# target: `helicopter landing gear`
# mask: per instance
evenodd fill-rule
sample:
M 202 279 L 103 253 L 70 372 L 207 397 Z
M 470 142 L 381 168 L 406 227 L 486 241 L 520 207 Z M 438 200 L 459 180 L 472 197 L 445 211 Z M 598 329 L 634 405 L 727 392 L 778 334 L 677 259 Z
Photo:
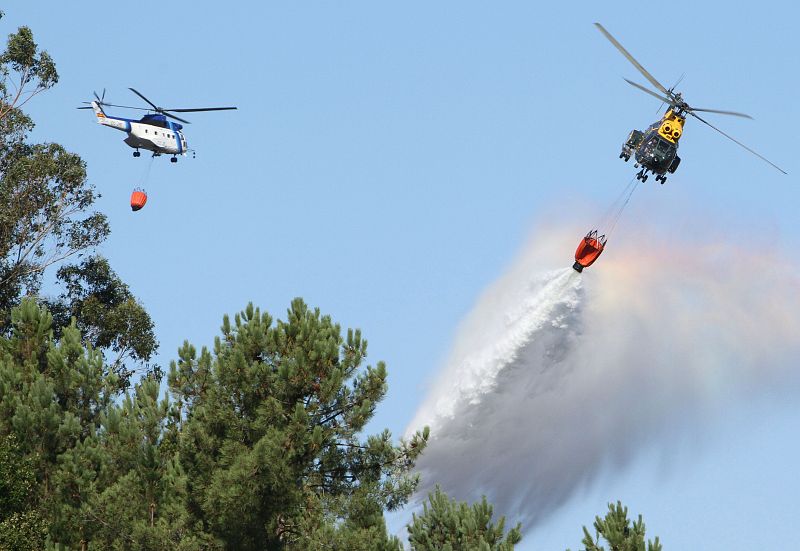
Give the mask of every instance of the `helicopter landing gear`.
M 662 185 L 666 182 L 667 178 L 666 175 L 657 175 L 656 177 L 656 181 L 659 181 Z
M 133 152 L 133 157 L 138 158 L 136 157 L 140 157 L 141 153 L 137 150 Z
M 177 157 L 173 155 L 170 160 L 172 164 L 173 163 L 177 163 Z
M 623 151 L 619 154 L 619 158 L 624 160 L 624 162 L 628 162 L 630 158 L 630 154 L 627 153 Z
M 636 175 L 637 180 L 642 180 L 640 181 L 645 182 L 648 178 L 648 174 L 646 174 L 646 172 L 644 168 L 643 167 Z

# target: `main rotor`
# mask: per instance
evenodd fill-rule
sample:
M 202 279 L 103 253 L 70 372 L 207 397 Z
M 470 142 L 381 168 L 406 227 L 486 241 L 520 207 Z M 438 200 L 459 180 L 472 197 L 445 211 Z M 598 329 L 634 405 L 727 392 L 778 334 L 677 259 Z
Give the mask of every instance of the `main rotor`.
M 642 85 L 625 78 L 624 79 L 627 83 L 669 105 L 675 114 L 684 117 L 688 115 L 692 116 L 763 160 L 786 175 L 785 171 L 758 153 L 721 130 L 696 114 L 698 112 L 714 113 L 752 119 L 750 115 L 734 111 L 700 108 L 691 107 L 683 98 L 682 93 L 674 91 L 674 87 L 668 89 L 659 82 L 598 22 L 593 23 L 598 29 L 643 76 L 655 87 L 658 92 L 652 90 Z
M 141 93 L 135 89 L 128 88 L 152 107 L 145 108 L 112 104 L 104 102 L 105 88 L 101 97 L 95 91 L 93 93 L 96 99 L 96 103 L 101 106 L 105 106 L 153 112 L 163 115 L 187 124 L 191 123 L 173 113 L 196 112 L 211 111 L 232 110 L 236 110 L 238 107 L 216 107 L 194 108 L 172 108 L 168 109 L 157 106 Z M 79 107 L 79 109 L 91 109 L 91 107 Z M 82 102 L 87 104 L 92 102 Z

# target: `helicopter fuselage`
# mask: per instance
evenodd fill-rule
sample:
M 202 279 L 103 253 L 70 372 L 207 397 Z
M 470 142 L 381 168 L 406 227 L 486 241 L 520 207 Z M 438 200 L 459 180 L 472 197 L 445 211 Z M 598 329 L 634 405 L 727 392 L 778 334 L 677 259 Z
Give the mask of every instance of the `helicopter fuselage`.
M 176 155 L 185 155 L 187 150 L 187 143 L 180 124 L 168 120 L 161 114 L 147 114 L 138 120 L 109 116 L 105 114 L 96 102 L 92 102 L 98 123 L 128 133 L 124 142 L 132 148 L 148 150 L 157 155 L 163 154 Z
M 645 182 L 649 172 L 656 174 L 656 179 L 664 183 L 668 173 L 674 173 L 680 163 L 680 159 L 677 155 L 678 141 L 682 135 L 685 119 L 669 109 L 660 121 L 654 123 L 643 131 L 633 130 L 624 144 L 619 157 L 627 162 L 631 156 L 635 157 L 637 167 L 643 167 L 637 174 L 637 178 Z

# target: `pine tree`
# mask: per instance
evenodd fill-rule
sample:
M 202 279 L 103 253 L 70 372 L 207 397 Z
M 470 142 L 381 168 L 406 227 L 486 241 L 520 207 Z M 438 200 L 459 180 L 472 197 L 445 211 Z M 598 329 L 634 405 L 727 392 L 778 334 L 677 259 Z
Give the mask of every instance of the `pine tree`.
M 79 332 L 74 325 L 64 329 L 61 341 L 52 340 L 52 316 L 31 299 L 24 299 L 20 306 L 12 310 L 11 338 L 0 340 L 0 435 L 13 435 L 17 442 L 20 455 L 30 462 L 36 474 L 38 500 L 37 506 L 47 520 L 50 533 L 68 542 L 83 530 L 84 523 L 79 513 L 80 505 L 86 498 L 86 487 L 91 484 L 96 469 L 75 468 L 76 478 L 63 477 L 64 461 L 74 449 L 88 445 L 98 429 L 103 413 L 120 390 L 118 378 L 106 372 L 101 355 L 96 351 L 84 348 Z
M 0 475 L 0 489 L 10 496 L 28 495 L 26 507 L 21 509 L 16 497 L 0 504 L 12 516 L 0 514 L 0 541 L 32 541 L 29 531 L 43 528 L 51 543 L 77 550 L 87 550 L 90 544 L 103 549 L 180 549 L 185 551 L 220 549 L 215 539 L 193 524 L 187 510 L 186 478 L 177 461 L 177 419 L 180 415 L 167 398 L 158 400 L 159 381 L 147 376 L 119 400 L 121 380 L 104 364 L 102 354 L 90 347 L 86 348 L 74 323 L 61 330 L 61 340 L 53 339 L 52 316 L 31 299 L 24 299 L 19 307 L 12 310 L 12 336 L 0 339 L 0 436 L 16 443 L 13 449 L 16 462 L 29 470 L 14 468 L 15 477 Z M 19 478 L 28 471 L 36 476 Z M 11 518 L 14 524 L 4 523 L 3 518 Z M 35 548 L 42 549 L 41 538 Z
M 585 526 L 583 528 L 584 536 L 582 543 L 585 547 L 585 551 L 605 551 L 605 547 L 600 545 L 601 537 L 608 543 L 610 551 L 662 551 L 662 547 L 657 536 L 654 541 L 648 540 L 645 544 L 645 525 L 641 515 L 632 524 L 628 517 L 628 509 L 618 501 L 616 504 L 610 503 L 608 512 L 604 518 L 596 517 L 594 524 L 596 535 L 594 539 Z
M 159 401 L 159 382 L 151 376 L 139 382 L 132 393 L 127 394 L 121 403 L 109 407 L 95 442 L 94 455 L 105 457 L 92 497 L 81 507 L 84 515 L 94 520 L 94 530 L 91 535 L 92 544 L 102 549 L 127 548 L 145 551 L 166 549 L 195 550 L 220 549 L 219 543 L 198 527 L 191 525 L 186 506 L 186 478 L 176 459 L 176 425 L 171 421 L 177 413 L 166 396 Z
M 427 441 L 427 430 L 395 446 L 388 431 L 362 439 L 357 438 L 387 390 L 385 365 L 362 366 L 368 347 L 359 330 L 349 330 L 343 339 L 340 326 L 296 298 L 287 313 L 287 320 L 274 323 L 271 316 L 250 305 L 232 321 L 226 316 L 212 352 L 185 344 L 179 352 L 180 360 L 172 364 L 168 383 L 184 415 L 179 443 L 181 464 L 186 473 L 190 514 L 230 549 L 313 549 L 315 537 L 328 523 L 360 521 L 352 512 L 355 501 L 374 514 L 363 530 L 380 532 L 384 522 L 377 513 L 404 505 L 418 483 L 418 477 L 409 473 Z
M 450 499 L 438 486 L 428 497 L 428 503 L 423 503 L 423 512 L 419 515 L 413 513 L 412 522 L 408 527 L 410 548 L 416 551 L 512 551 L 521 538 L 521 524 L 504 533 L 505 517 L 501 517 L 496 524 L 492 522 L 493 509 L 484 496 L 481 501 L 470 506 L 465 502 L 460 503 Z

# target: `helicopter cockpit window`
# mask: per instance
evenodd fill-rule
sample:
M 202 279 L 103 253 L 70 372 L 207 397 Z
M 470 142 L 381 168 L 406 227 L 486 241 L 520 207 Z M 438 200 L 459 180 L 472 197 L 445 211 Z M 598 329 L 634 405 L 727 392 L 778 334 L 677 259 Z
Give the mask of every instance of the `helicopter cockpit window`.
M 666 153 L 668 153 L 670 149 L 670 144 L 667 143 L 661 140 L 658 140 L 658 144 L 657 149 L 658 147 L 659 152 Z

